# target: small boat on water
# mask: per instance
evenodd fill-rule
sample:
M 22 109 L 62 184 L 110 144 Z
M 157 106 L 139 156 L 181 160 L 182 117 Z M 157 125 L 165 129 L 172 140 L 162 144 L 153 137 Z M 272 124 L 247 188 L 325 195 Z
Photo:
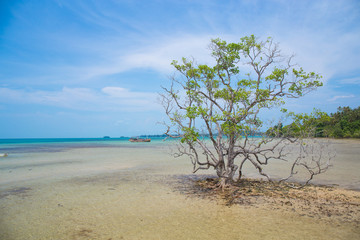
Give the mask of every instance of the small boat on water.
M 136 138 L 130 138 L 129 141 L 132 142 L 149 142 L 152 140 L 150 139 Z
M 0 153 L 0 157 L 7 157 L 9 155 L 6 153 Z

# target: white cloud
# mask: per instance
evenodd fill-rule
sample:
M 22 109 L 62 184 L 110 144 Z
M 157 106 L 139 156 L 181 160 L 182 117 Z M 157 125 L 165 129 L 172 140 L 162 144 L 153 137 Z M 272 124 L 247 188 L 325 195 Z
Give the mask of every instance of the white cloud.
M 104 87 L 101 91 L 106 94 L 113 97 L 124 98 L 122 97 L 127 97 L 130 92 L 129 90 L 124 88 L 118 87 Z
M 358 40 L 360 35 L 357 27 L 351 27 L 352 19 L 356 18 L 356 4 L 350 1 L 297 1 L 293 2 L 283 1 L 275 1 L 271 4 L 276 8 L 269 12 L 257 13 L 256 17 L 249 18 L 248 14 L 255 13 L 254 9 L 261 9 L 262 5 L 271 5 L 258 1 L 237 1 L 225 5 L 221 2 L 213 2 L 204 4 L 199 8 L 189 9 L 189 16 L 183 16 L 183 25 L 190 24 L 186 33 L 177 28 L 169 32 L 159 31 L 155 24 L 152 28 L 141 27 L 140 19 L 128 19 L 117 12 L 116 8 L 123 5 L 114 4 L 99 4 L 95 2 L 85 4 L 81 2 L 70 4 L 62 3 L 87 23 L 108 30 L 114 30 L 99 38 L 90 38 L 86 35 L 72 33 L 71 38 L 66 34 L 49 34 L 48 38 L 66 50 L 74 52 L 81 57 L 71 65 L 46 66 L 51 67 L 49 75 L 61 76 L 59 81 L 66 81 L 66 86 L 72 82 L 84 82 L 91 79 L 139 68 L 150 68 L 163 73 L 168 74 L 174 71 L 170 64 L 172 60 L 178 60 L 182 57 L 192 56 L 201 63 L 208 63 L 212 61 L 207 48 L 211 38 L 218 37 L 233 41 L 237 41 L 246 34 L 253 33 L 262 37 L 273 36 L 285 53 L 297 53 L 295 60 L 308 71 L 315 71 L 324 75 L 326 81 L 334 75 L 343 73 L 357 69 L 360 55 Z M 124 30 L 123 25 L 131 29 L 138 30 L 130 33 Z M 337 22 L 333 19 L 343 19 Z M 42 65 L 40 75 L 44 70 Z M 194 31 L 198 28 L 203 31 Z M 224 9 L 228 10 L 224 15 Z
M 105 76 L 116 74 L 136 69 L 147 68 L 163 74 L 169 74 L 175 71 L 171 64 L 172 60 L 181 60 L 182 57 L 193 57 L 198 61 L 202 63 L 208 63 L 212 61 L 208 47 L 211 38 L 218 37 L 209 35 L 179 35 L 165 36 L 159 35 L 151 39 L 143 40 L 125 48 L 119 47 L 117 41 L 121 41 L 120 37 L 116 37 L 112 40 L 107 41 L 106 45 L 95 41 L 91 42 L 84 42 L 81 46 L 87 54 L 92 55 L 93 62 L 83 62 L 80 60 L 73 65 L 61 64 L 63 65 L 48 66 L 44 72 L 43 68 L 38 70 L 42 74 L 46 73 L 46 78 L 42 81 L 46 82 L 49 78 L 56 79 L 60 83 L 66 84 L 77 83 L 84 83 L 89 80 L 96 78 L 100 79 Z M 38 68 L 35 64 L 33 67 L 36 69 Z M 77 48 L 74 43 L 74 48 Z
M 110 97 L 114 98 L 127 99 L 154 99 L 157 95 L 156 93 L 140 92 L 134 92 L 124 88 L 118 87 L 104 87 L 101 91 Z
M 339 99 L 353 98 L 356 97 L 352 94 L 350 95 L 345 95 L 339 96 L 335 96 L 332 98 L 327 101 L 333 102 Z
M 340 31 L 335 31 L 332 29 L 321 29 L 321 30 L 309 28 L 300 30 L 293 30 L 289 31 L 292 27 L 285 23 L 278 25 L 276 29 L 270 30 L 275 41 L 279 43 L 282 50 L 283 54 L 288 55 L 295 53 L 294 61 L 304 68 L 305 71 L 314 71 L 324 76 L 323 81 L 327 82 L 328 80 L 337 75 L 344 75 L 357 69 L 359 60 L 360 52 L 358 41 L 360 34 L 356 32 L 349 32 L 344 34 Z M 231 41 L 237 41 L 244 35 L 238 35 L 235 33 L 225 35 L 220 36 L 208 35 L 196 35 L 176 36 L 163 38 L 159 37 L 156 41 L 150 42 L 134 52 L 125 55 L 119 56 L 120 61 L 116 65 L 123 67 L 117 71 L 125 71 L 138 68 L 151 68 L 157 71 L 168 74 L 175 70 L 170 64 L 174 60 L 181 60 L 182 57 L 192 57 L 200 63 L 210 64 L 213 63 L 208 47 L 211 38 L 219 37 Z M 260 39 L 265 39 L 266 35 L 262 35 Z M 284 32 L 286 28 L 288 32 Z
M 87 25 L 104 30 L 95 33 L 100 37 L 91 37 L 84 31 L 76 31 L 72 28 L 65 28 L 60 31 L 44 31 L 40 39 L 46 39 L 60 49 L 59 59 L 71 59 L 71 61 L 58 61 L 39 64 L 26 62 L 31 69 L 36 68 L 35 74 L 25 74 L 22 83 L 26 86 L 32 86 L 32 82 L 39 84 L 57 84 L 61 86 L 81 83 L 88 87 L 87 81 L 102 81 L 104 76 L 141 68 L 149 68 L 166 75 L 175 72 L 170 61 L 192 56 L 200 63 L 212 64 L 212 60 L 207 47 L 211 38 L 219 37 L 231 41 L 239 41 L 240 37 L 253 33 L 263 38 L 270 36 L 280 43 L 280 47 L 286 53 L 297 53 L 295 60 L 307 71 L 320 72 L 326 81 L 335 75 L 341 75 L 358 69 L 360 50 L 358 41 L 360 37 L 359 28 L 353 25 L 358 16 L 358 4 L 354 1 L 275 1 L 268 3 L 261 1 L 235 1 L 228 4 L 218 1 L 189 5 L 188 15 L 175 15 L 180 18 L 173 29 L 163 28 L 150 20 L 144 24 L 144 18 L 128 17 L 118 14 L 119 4 L 102 4 L 97 2 L 68 4 L 61 2 L 61 6 L 70 8 L 73 13 L 85 22 L 84 29 Z M 15 101 L 22 101 L 26 99 L 33 103 L 81 109 L 93 109 L 97 106 L 106 109 L 113 107 L 136 106 L 140 108 L 157 98 L 154 93 L 137 92 L 117 87 L 107 87 L 102 89 L 78 88 L 65 88 L 60 91 L 33 91 L 5 89 L 7 96 Z M 341 83 L 359 84 L 359 78 L 345 79 Z M 343 95 L 343 92 L 332 95 Z M 36 53 L 36 59 L 40 59 Z
M 349 84 L 360 85 L 360 77 L 356 77 L 352 78 L 346 78 L 339 81 L 344 84 Z
M 208 48 L 207 47 L 210 43 L 210 39 L 214 37 L 209 35 L 182 35 L 184 36 L 161 37 L 147 44 L 133 53 L 128 54 L 122 57 L 122 63 L 126 65 L 126 70 L 134 68 L 152 68 L 158 71 L 166 73 L 172 72 L 174 70 L 170 63 L 174 60 L 181 60 L 182 57 L 193 57 L 200 62 L 207 62 L 211 61 Z
M 156 103 L 157 94 L 148 92 L 135 92 L 119 87 L 105 87 L 99 91 L 86 88 L 69 88 L 65 87 L 59 91 L 33 91 L 17 90 L 6 88 L 0 88 L 0 102 L 9 104 L 34 104 L 51 106 L 70 109 L 89 111 L 138 111 L 157 110 L 161 108 Z

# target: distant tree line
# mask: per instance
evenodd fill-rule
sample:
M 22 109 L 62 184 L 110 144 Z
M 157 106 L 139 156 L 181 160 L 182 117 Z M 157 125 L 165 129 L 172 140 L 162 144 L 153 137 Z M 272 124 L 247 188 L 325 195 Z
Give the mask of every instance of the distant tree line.
M 360 107 L 352 109 L 349 107 L 339 107 L 336 113 L 332 113 L 329 115 L 325 113 L 319 114 L 315 117 L 307 119 L 307 121 L 311 121 L 313 126 L 315 127 L 315 136 L 318 137 L 350 138 L 360 138 Z M 299 130 L 299 128 L 295 121 L 290 124 L 285 126 L 281 123 L 278 124 L 267 130 L 267 135 L 286 136 L 295 136 Z

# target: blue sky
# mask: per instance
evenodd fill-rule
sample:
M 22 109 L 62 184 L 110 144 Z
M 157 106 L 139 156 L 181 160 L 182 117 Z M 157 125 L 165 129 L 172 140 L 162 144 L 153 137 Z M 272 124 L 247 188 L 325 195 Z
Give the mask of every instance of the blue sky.
M 302 99 L 288 102 L 287 106 L 298 112 L 309 112 L 315 107 L 327 112 L 335 112 L 338 106 L 358 107 L 360 102 L 360 2 L 355 0 L 324 0 L 296 1 L 286 0 L 258 1 L 254 0 L 230 1 L 196 0 L 168 1 L 154 0 L 142 1 L 120 0 L 71 0 L 0 0 L 0 138 L 47 137 L 100 137 L 108 135 L 113 137 L 163 133 L 164 128 L 156 123 L 166 119 L 157 99 L 162 86 L 169 85 L 169 78 L 174 72 L 170 64 L 173 59 L 192 56 L 202 63 L 211 62 L 207 46 L 212 38 L 219 37 L 228 41 L 238 41 L 240 37 L 252 34 L 262 38 L 273 37 L 285 54 L 296 53 L 295 60 L 308 71 L 315 71 L 323 75 L 324 87 Z

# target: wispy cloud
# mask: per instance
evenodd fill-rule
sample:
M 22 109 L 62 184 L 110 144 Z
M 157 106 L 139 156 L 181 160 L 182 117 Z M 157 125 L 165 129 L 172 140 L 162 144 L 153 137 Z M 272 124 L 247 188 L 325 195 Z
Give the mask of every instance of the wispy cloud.
M 87 80 L 139 68 L 149 68 L 167 74 L 173 70 L 170 65 L 171 60 L 191 56 L 200 61 L 209 61 L 207 46 L 211 38 L 220 37 L 232 41 L 236 41 L 242 36 L 253 33 L 262 37 L 273 36 L 275 41 L 279 41 L 285 53 L 296 53 L 298 58 L 294 59 L 307 70 L 319 72 L 324 75 L 326 80 L 337 74 L 345 73 L 357 69 L 360 53 L 360 47 L 358 43 L 360 36 L 359 26 L 348 27 L 360 17 L 357 13 L 360 6 L 354 1 L 274 1 L 267 3 L 260 1 L 237 1 L 227 4 L 217 1 L 210 1 L 205 4 L 193 3 L 188 10 L 178 10 L 185 15 L 174 12 L 176 23 L 163 21 L 164 29 L 157 21 L 161 20 L 160 16 L 150 18 L 148 23 L 142 18 L 138 18 L 140 13 L 146 14 L 145 8 L 139 8 L 139 4 L 128 2 L 119 2 L 111 1 L 101 4 L 95 1 L 76 1 L 70 4 L 60 1 L 59 5 L 63 8 L 69 9 L 76 17 L 77 24 L 84 24 L 84 29 L 91 28 L 86 31 L 60 29 L 56 32 L 50 29 L 46 29 L 41 33 L 41 37 L 51 43 L 53 47 L 61 49 L 54 57 L 63 58 L 61 51 L 67 53 L 74 52 L 77 56 L 70 62 L 54 62 L 51 58 L 44 74 L 53 76 L 66 75 L 58 80 L 60 84 L 62 80 L 65 85 L 76 82 L 83 82 Z M 166 2 L 159 8 L 171 7 L 171 2 Z M 180 23 L 187 26 L 186 31 L 174 27 L 179 27 Z M 179 2 L 175 6 L 182 7 Z M 41 71 L 37 71 L 38 75 L 42 75 Z
M 198 63 L 213 64 L 208 47 L 211 38 L 220 38 L 230 42 L 235 42 L 245 35 L 253 34 L 264 39 L 270 35 L 279 44 L 284 54 L 296 54 L 295 61 L 307 71 L 314 71 L 324 76 L 325 86 L 315 93 L 295 101 L 288 101 L 293 108 L 305 112 L 317 107 L 332 112 L 340 103 L 353 106 L 358 105 L 360 86 L 360 70 L 359 66 L 360 58 L 360 3 L 356 0 L 305 0 L 299 1 L 293 0 L 245 0 L 223 1 L 219 0 L 199 1 L 175 1 L 171 0 L 157 1 L 114 1 L 77 0 L 69 1 L 58 0 L 53 1 L 24 1 L 20 4 L 10 3 L 5 6 L 9 18 L 5 22 L 0 22 L 2 33 L 0 40 L 0 108 L 13 117 L 7 121 L 2 118 L 1 125 L 11 125 L 17 115 L 29 109 L 51 115 L 55 112 L 62 111 L 69 113 L 86 111 L 91 115 L 101 116 L 113 114 L 114 122 L 121 121 L 126 117 L 131 122 L 143 115 L 141 111 L 150 110 L 154 112 L 152 120 L 158 117 L 161 108 L 156 103 L 157 95 L 154 91 L 160 91 L 168 76 L 174 74 L 174 69 L 170 64 L 172 60 L 179 60 L 183 57 L 193 57 Z M 108 126 L 108 122 L 96 121 L 97 127 Z M 248 71 L 243 65 L 242 71 Z M 38 118 L 34 118 L 34 127 Z M 67 119 L 71 119 L 71 113 Z
M 351 78 L 346 78 L 339 81 L 344 84 L 349 84 L 360 85 L 360 77 L 355 77 Z
M 105 87 L 101 90 L 97 90 L 86 88 L 69 88 L 65 87 L 59 91 L 34 91 L 18 90 L 6 88 L 0 88 L 0 103 L 13 104 L 23 104 L 21 105 L 32 104 L 50 106 L 67 109 L 86 111 L 91 111 L 100 112 L 107 111 L 132 112 L 157 110 L 160 108 L 156 102 L 158 95 L 155 93 L 131 91 L 128 89 L 117 87 Z
M 327 100 L 329 101 L 332 102 L 334 102 L 340 99 L 353 98 L 356 96 L 352 94 L 351 95 L 347 95 L 335 96 L 332 98 Z

